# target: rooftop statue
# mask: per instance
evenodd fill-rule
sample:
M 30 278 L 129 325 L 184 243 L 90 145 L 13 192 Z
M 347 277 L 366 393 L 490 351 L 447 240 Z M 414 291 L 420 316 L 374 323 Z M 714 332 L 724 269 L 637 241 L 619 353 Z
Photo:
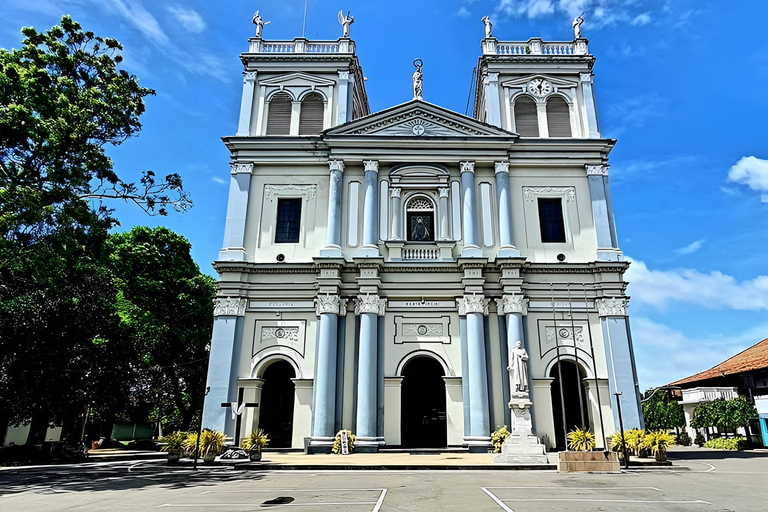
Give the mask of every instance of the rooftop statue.
M 413 74 L 413 100 L 423 100 L 422 92 L 423 90 L 423 77 L 422 68 L 423 62 L 419 59 L 415 59 L 413 63 L 417 70 Z
M 339 22 L 343 28 L 343 38 L 350 38 L 350 25 L 354 22 L 354 18 L 351 15 L 349 11 L 345 17 L 343 14 L 343 10 L 338 13 Z
M 583 14 L 575 18 L 572 24 L 574 30 L 575 38 L 577 39 L 582 38 L 581 25 L 584 23 Z
M 492 24 L 488 16 L 487 15 L 483 17 L 481 21 L 484 23 L 485 27 L 485 38 L 491 38 L 492 36 Z
M 263 29 L 263 27 L 272 21 L 264 22 L 262 17 L 260 15 L 258 9 L 253 16 L 252 23 L 256 25 L 256 30 L 255 37 L 261 37 Z

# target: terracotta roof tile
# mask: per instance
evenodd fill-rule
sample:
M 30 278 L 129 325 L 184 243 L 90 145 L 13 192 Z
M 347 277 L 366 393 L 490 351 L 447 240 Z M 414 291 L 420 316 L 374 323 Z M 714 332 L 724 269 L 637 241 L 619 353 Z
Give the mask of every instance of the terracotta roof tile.
M 768 337 L 754 345 L 715 366 L 710 369 L 676 381 L 668 385 L 680 385 L 709 379 L 725 375 L 731 375 L 766 368 L 768 368 Z

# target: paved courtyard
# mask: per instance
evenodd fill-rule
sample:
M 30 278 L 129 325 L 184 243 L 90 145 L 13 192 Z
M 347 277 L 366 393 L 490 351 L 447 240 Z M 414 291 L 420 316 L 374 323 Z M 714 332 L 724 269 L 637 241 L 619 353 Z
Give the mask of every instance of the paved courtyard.
M 698 449 L 673 452 L 676 469 L 633 469 L 617 474 L 559 474 L 554 471 L 444 470 L 300 470 L 294 471 L 246 469 L 227 467 L 202 467 L 196 471 L 189 467 L 169 467 L 158 461 L 118 462 L 0 470 L 0 511 L 134 511 L 167 510 L 189 512 L 208 510 L 242 512 L 272 508 L 276 509 L 327 512 L 377 512 L 412 510 L 426 511 L 451 510 L 535 512 L 544 511 L 752 511 L 765 510 L 768 500 L 768 452 L 753 451 L 737 453 Z

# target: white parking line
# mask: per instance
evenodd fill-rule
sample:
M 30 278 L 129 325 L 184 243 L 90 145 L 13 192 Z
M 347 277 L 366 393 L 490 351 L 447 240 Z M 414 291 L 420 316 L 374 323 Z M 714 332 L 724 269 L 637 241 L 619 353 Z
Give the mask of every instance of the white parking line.
M 277 493 L 291 493 L 344 492 L 378 492 L 379 495 L 376 501 L 349 501 L 327 502 L 307 502 L 276 504 L 261 504 L 262 507 L 305 506 L 332 506 L 355 505 L 373 505 L 371 512 L 378 512 L 381 508 L 388 489 L 384 488 L 369 488 L 363 489 L 357 488 L 351 489 L 348 488 L 344 489 L 261 489 L 218 491 L 204 491 L 199 494 L 203 495 L 224 494 L 230 495 L 234 494 Z M 200 503 L 190 504 L 167 503 L 158 506 L 155 508 L 179 508 L 220 507 L 239 508 L 237 507 L 253 508 L 254 502 L 248 503 L 217 503 L 200 505 Z
M 710 505 L 713 503 L 701 500 L 638 500 L 616 499 L 605 499 L 583 498 L 511 498 L 506 501 L 534 502 L 547 501 L 554 501 L 585 502 L 606 502 L 629 503 L 663 503 L 686 504 L 706 504 Z
M 513 510 L 508 507 L 499 499 L 491 492 L 487 488 L 483 487 L 480 488 L 495 502 L 506 512 L 514 512 Z

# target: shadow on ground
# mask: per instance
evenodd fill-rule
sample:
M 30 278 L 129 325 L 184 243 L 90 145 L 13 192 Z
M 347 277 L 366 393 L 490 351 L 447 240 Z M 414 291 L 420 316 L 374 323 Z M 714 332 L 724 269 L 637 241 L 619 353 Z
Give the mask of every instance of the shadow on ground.
M 257 470 L 252 470 L 230 466 L 200 466 L 196 471 L 191 465 L 171 466 L 164 462 L 146 461 L 128 463 L 117 465 L 104 465 L 94 466 L 87 464 L 30 468 L 8 469 L 0 472 L 0 495 L 24 492 L 47 493 L 108 491 L 138 489 L 152 487 L 172 489 L 183 489 L 189 487 L 213 486 L 227 481 L 248 479 L 257 480 L 263 478 L 263 473 Z
M 687 448 L 683 450 L 672 450 L 668 451 L 667 455 L 670 460 L 710 460 L 741 459 L 768 458 L 768 451 L 764 450 L 744 450 L 740 451 L 724 450 L 720 450 L 705 448 Z

